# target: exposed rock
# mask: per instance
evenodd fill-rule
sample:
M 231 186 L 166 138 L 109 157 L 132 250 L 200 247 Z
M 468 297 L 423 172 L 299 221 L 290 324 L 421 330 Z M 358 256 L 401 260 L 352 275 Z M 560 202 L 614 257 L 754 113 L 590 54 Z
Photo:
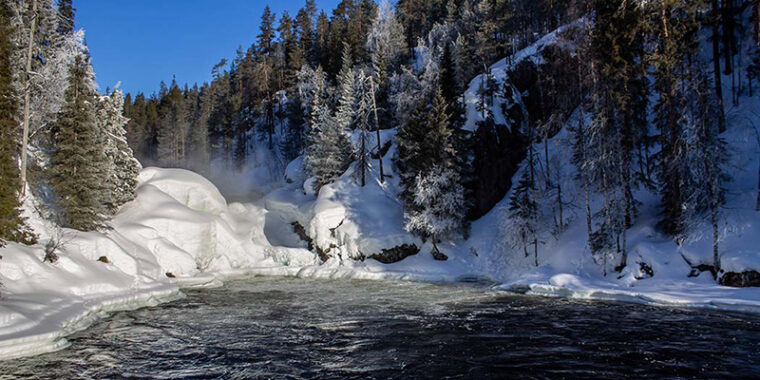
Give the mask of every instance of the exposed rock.
M 401 261 L 407 257 L 418 254 L 420 250 L 416 245 L 412 244 L 403 244 L 403 245 L 394 247 L 389 249 L 382 249 L 381 253 L 377 254 L 372 254 L 367 257 L 376 260 L 382 263 L 387 264 L 393 263 Z
M 431 252 L 432 255 L 435 260 L 440 261 L 444 261 L 448 260 L 448 256 L 446 255 L 436 248 L 434 248 Z
M 96 260 L 103 263 L 110 263 L 110 260 L 105 256 L 101 256 Z
M 654 271 L 652 267 L 648 264 L 644 262 L 639 262 L 639 273 L 634 277 L 638 280 L 642 280 L 648 278 L 650 278 L 654 276 Z
M 176 278 L 176 276 L 171 272 L 166 272 L 166 277 L 171 278 Z
M 549 138 L 558 133 L 566 120 L 580 102 L 580 93 L 577 83 L 577 59 L 565 48 L 553 45 L 542 48 L 542 65 L 536 65 L 533 60 L 527 59 L 522 61 L 509 71 L 507 77 L 508 83 L 503 85 L 503 98 L 502 111 L 511 127 L 490 123 L 481 123 L 473 134 L 471 146 L 474 158 L 473 165 L 473 181 L 468 185 L 474 196 L 473 205 L 467 216 L 472 220 L 478 219 L 490 211 L 497 203 L 501 201 L 512 186 L 512 178 L 526 156 L 527 141 L 518 128 L 525 123 L 537 124 L 555 120 L 550 124 L 553 128 L 549 132 Z M 521 99 L 522 103 L 515 103 L 512 99 Z M 520 97 L 513 93 L 514 89 L 519 92 Z
M 473 166 L 474 170 L 474 182 L 473 187 L 474 203 L 469 216 L 472 220 L 480 218 L 492 209 L 504 196 L 510 188 L 512 184 L 511 180 L 525 156 L 526 146 L 524 137 L 517 133 L 511 132 L 506 126 L 493 124 L 483 124 L 475 131 L 472 144 L 474 156 Z M 513 107 L 507 112 L 515 117 L 520 114 L 519 107 Z
M 705 272 L 709 272 L 712 274 L 713 278 L 717 278 L 717 273 L 715 270 L 714 266 L 705 264 L 694 265 L 690 264 L 692 267 L 692 269 L 688 277 L 698 277 L 701 273 Z
M 305 229 L 303 225 L 302 225 L 298 222 L 292 222 L 291 224 L 293 228 L 294 233 L 303 241 L 304 241 L 308 244 L 308 248 L 309 250 L 313 250 L 314 248 L 313 239 L 307 234 Z
M 751 270 L 739 273 L 733 272 L 726 272 L 719 278 L 719 282 L 721 285 L 735 287 L 760 287 L 760 272 Z

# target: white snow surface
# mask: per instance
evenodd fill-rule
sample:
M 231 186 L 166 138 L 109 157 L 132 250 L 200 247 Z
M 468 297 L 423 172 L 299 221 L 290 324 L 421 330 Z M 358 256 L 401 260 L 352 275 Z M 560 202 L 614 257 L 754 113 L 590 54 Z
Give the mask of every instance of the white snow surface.
M 0 334 L 0 360 L 46 352 L 66 347 L 64 336 L 87 326 L 98 316 L 107 311 L 148 306 L 181 297 L 180 286 L 215 286 L 221 284 L 217 278 L 248 268 L 314 264 L 314 254 L 302 249 L 271 246 L 264 233 L 266 210 L 253 204 L 227 203 L 215 186 L 201 176 L 186 170 L 147 168 L 140 173 L 136 199 L 123 207 L 111 223 L 112 229 L 106 232 L 82 232 L 71 230 L 58 230 L 36 218 L 30 218 L 40 237 L 40 244 L 29 247 L 11 243 L 0 250 Z M 46 243 L 51 239 L 60 239 L 59 260 L 54 264 L 43 262 Z M 97 261 L 103 255 L 109 263 Z

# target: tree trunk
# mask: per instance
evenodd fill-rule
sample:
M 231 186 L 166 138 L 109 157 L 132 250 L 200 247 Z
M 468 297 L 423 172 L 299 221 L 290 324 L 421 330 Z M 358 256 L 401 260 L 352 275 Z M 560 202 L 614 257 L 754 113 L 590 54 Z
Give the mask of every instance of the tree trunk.
M 535 183 L 534 179 L 535 173 L 535 169 L 534 156 L 533 147 L 532 128 L 528 127 L 530 128 L 529 134 L 528 153 L 529 155 L 528 160 L 529 164 L 530 178 L 531 189 L 535 189 Z
M 26 77 L 24 101 L 24 116 L 22 136 L 21 163 L 20 181 L 21 185 L 21 194 L 24 195 L 26 190 L 28 157 L 27 156 L 30 124 L 30 113 L 31 69 L 34 41 L 38 17 L 37 12 L 37 4 L 36 0 L 32 0 L 32 12 L 31 16 L 32 20 L 29 37 L 26 61 Z
M 561 183 L 562 182 L 558 181 L 557 186 L 557 191 L 558 213 L 559 220 L 558 227 L 558 232 L 563 234 L 564 230 L 563 207 L 562 200 L 562 188 Z
M 725 69 L 725 74 L 729 75 L 733 73 L 732 58 L 731 60 L 732 52 L 732 43 L 733 33 L 731 9 L 730 0 L 723 0 L 722 14 L 723 28 L 724 57 Z
M 379 166 L 379 175 L 381 184 L 384 183 L 383 159 L 381 142 L 380 127 L 377 109 L 375 93 L 374 79 L 370 77 L 370 82 L 372 99 L 374 116 L 376 133 L 377 143 L 377 150 Z
M 713 60 L 715 83 L 716 93 L 719 109 L 719 130 L 721 133 L 725 131 L 725 121 L 724 108 L 720 62 L 719 31 L 719 18 L 720 10 L 718 4 L 718 0 L 712 0 L 712 9 L 713 13 L 712 28 L 712 40 Z
M 533 243 L 534 247 L 534 262 L 536 267 L 540 266 L 539 265 L 538 258 L 538 243 L 537 238 L 534 237 Z
M 365 142 L 365 138 L 366 134 L 363 130 L 362 132 L 361 139 L 361 159 L 360 163 L 361 167 L 361 187 L 364 187 L 366 184 L 366 159 Z
M 760 0 L 754 0 L 754 19 L 755 37 L 755 41 L 758 46 L 760 46 Z
M 544 143 L 545 167 L 546 175 L 545 184 L 547 191 L 551 188 L 550 171 L 549 157 L 548 140 L 548 132 L 546 132 L 544 138 Z
M 711 210 L 711 221 L 713 232 L 713 263 L 714 273 L 716 279 L 720 269 L 719 244 L 718 215 L 718 206 L 716 201 L 713 200 Z
M 760 164 L 758 167 L 758 179 L 757 192 L 756 211 L 760 211 Z
M 619 265 L 616 269 L 617 272 L 622 272 L 622 271 L 627 265 L 627 251 L 626 247 L 627 243 L 627 229 L 623 228 L 621 235 L 621 260 Z

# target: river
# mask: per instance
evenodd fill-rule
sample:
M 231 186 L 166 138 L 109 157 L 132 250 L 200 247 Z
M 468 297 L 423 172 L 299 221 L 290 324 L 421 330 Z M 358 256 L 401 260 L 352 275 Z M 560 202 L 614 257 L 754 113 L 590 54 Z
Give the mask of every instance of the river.
M 71 345 L 63 351 L 34 357 L 0 362 L 0 378 L 116 378 L 127 377 L 181 378 L 464 378 L 471 379 L 517 377 L 536 378 L 645 378 L 684 377 L 721 378 L 739 376 L 760 377 L 760 315 L 701 309 L 681 309 L 606 302 L 530 297 L 491 290 L 486 284 L 442 285 L 372 281 L 326 280 L 271 277 L 256 277 L 229 281 L 223 288 L 184 291 L 188 297 L 159 307 L 114 313 L 85 331 L 69 337 Z

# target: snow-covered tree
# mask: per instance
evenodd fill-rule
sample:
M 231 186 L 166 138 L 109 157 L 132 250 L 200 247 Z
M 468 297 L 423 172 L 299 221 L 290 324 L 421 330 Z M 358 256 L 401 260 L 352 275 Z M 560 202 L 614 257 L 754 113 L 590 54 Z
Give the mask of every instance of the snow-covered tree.
M 51 0 L 35 0 L 31 2 L 7 2 L 12 12 L 12 24 L 14 31 L 12 70 L 14 77 L 14 86 L 21 105 L 16 117 L 23 129 L 21 160 L 21 174 L 22 186 L 26 185 L 28 166 L 45 166 L 46 156 L 40 152 L 49 150 L 49 133 L 64 102 L 64 92 L 68 86 L 69 69 L 78 54 L 87 53 L 83 43 L 84 35 L 82 31 L 59 33 L 59 23 L 66 21 L 60 18 Z M 32 165 L 27 164 L 28 159 L 32 161 Z
M 104 151 L 110 162 L 109 175 L 106 181 L 108 183 L 109 193 L 106 200 L 106 205 L 112 213 L 116 212 L 120 206 L 134 199 L 140 165 L 133 155 L 132 151 L 127 142 L 125 127 L 128 121 L 123 115 L 124 97 L 120 90 L 116 89 L 109 95 L 101 96 L 97 108 L 97 117 L 104 146 Z
M 342 131 L 348 131 L 354 129 L 355 125 L 357 103 L 356 88 L 357 84 L 356 77 L 356 73 L 353 67 L 353 63 L 350 46 L 346 43 L 344 44 L 342 60 L 343 64 L 337 78 L 338 84 L 338 104 L 335 117 L 338 124 Z
M 416 222 L 407 224 L 409 230 L 424 238 L 432 237 L 435 242 L 454 233 L 465 233 L 465 216 L 467 209 L 464 199 L 464 190 L 461 184 L 461 168 L 457 157 L 455 132 L 450 123 L 450 116 L 447 112 L 446 100 L 442 96 L 441 91 L 437 90 L 432 102 L 423 101 L 403 125 L 396 137 L 398 156 L 396 160 L 402 188 L 401 197 L 405 204 L 405 218 Z M 430 218 L 437 214 L 444 226 L 431 226 L 426 231 L 417 218 Z M 430 191 L 436 195 L 426 198 L 419 198 L 423 190 L 419 187 L 427 185 L 439 187 Z M 431 204 L 437 198 L 450 200 L 454 198 L 458 201 L 442 206 Z M 455 211 L 450 208 L 454 203 L 460 208 Z M 456 228 L 450 227 L 450 223 L 456 224 Z
M 355 149 L 356 153 L 357 164 L 359 168 L 358 174 L 360 174 L 361 186 L 365 186 L 366 182 L 366 173 L 369 169 L 371 159 L 370 154 L 371 148 L 370 133 L 370 123 L 371 117 L 374 113 L 372 86 L 370 82 L 371 78 L 365 74 L 363 70 L 359 70 L 356 79 L 356 95 L 357 99 L 356 120 L 356 125 L 359 135 L 358 147 Z
M 19 125 L 16 118 L 19 106 L 13 86 L 11 69 L 12 31 L 10 27 L 11 11 L 5 2 L 0 2 L 0 248 L 7 240 L 20 242 L 33 240 L 32 235 L 27 232 L 21 215 L 20 186 L 20 175 L 17 160 L 19 137 Z
M 724 140 L 719 136 L 720 122 L 719 103 L 712 90 L 707 72 L 698 62 L 692 65 L 687 100 L 689 104 L 683 138 L 687 147 L 684 160 L 687 170 L 682 187 L 683 200 L 681 225 L 684 233 L 692 233 L 703 225 L 705 214 L 709 214 L 710 225 L 712 229 L 714 274 L 720 271 L 719 237 L 719 214 L 725 191 L 723 185 L 727 179 L 722 166 L 729 160 Z
M 344 173 L 350 163 L 352 152 L 352 147 L 349 139 L 326 103 L 327 93 L 324 82 L 319 84 L 314 96 L 312 103 L 308 134 L 308 144 L 305 156 L 305 168 L 308 174 L 314 178 L 314 188 L 317 192 L 322 186 L 331 182 Z
M 103 227 L 109 210 L 107 206 L 108 184 L 111 164 L 104 151 L 102 136 L 97 119 L 96 106 L 98 101 L 95 91 L 92 69 L 86 56 L 82 54 L 76 58 L 75 62 L 71 67 L 70 84 L 65 94 L 66 103 L 58 116 L 54 131 L 54 149 L 50 166 L 48 170 L 52 185 L 58 200 L 58 218 L 60 226 L 88 231 Z
M 390 85 L 389 98 L 392 110 L 391 114 L 395 116 L 397 124 L 403 125 L 413 113 L 420 101 L 424 96 L 425 90 L 422 84 L 413 72 L 407 68 L 403 68 L 400 73 L 395 74 L 390 80 Z
M 411 193 L 411 200 L 405 213 L 405 229 L 425 239 L 430 239 L 433 244 L 435 257 L 439 255 L 437 243 L 447 239 L 452 239 L 458 236 L 462 230 L 462 221 L 465 217 L 466 209 L 464 199 L 464 190 L 460 183 L 459 176 L 453 167 L 445 168 L 439 165 L 435 165 L 430 169 L 417 175 Z
M 525 257 L 529 256 L 529 252 L 528 247 L 532 245 L 534 254 L 534 262 L 537 267 L 539 265 L 538 256 L 538 234 L 541 222 L 539 205 L 536 199 L 536 190 L 531 182 L 529 171 L 524 171 L 519 181 L 515 187 L 510 198 L 509 209 L 509 214 L 504 227 L 508 241 L 512 247 L 522 247 Z
M 399 21 L 396 15 L 394 8 L 389 0 L 382 0 L 378 9 L 377 13 L 367 37 L 367 48 L 371 56 L 373 62 L 377 62 L 380 57 L 388 63 L 389 67 L 398 67 L 406 53 L 407 47 L 403 25 Z

